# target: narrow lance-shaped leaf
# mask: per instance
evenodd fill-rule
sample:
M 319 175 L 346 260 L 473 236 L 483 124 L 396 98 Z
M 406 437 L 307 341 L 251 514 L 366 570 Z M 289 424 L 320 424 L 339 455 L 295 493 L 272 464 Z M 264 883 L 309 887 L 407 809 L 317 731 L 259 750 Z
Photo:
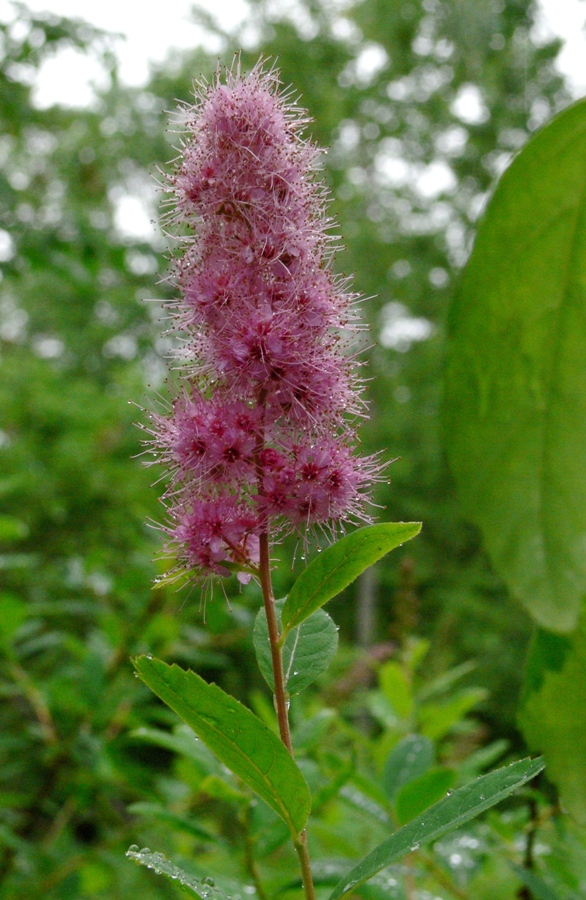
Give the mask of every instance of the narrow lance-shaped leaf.
M 328 666 L 336 652 L 338 643 L 338 632 L 335 624 L 326 611 L 319 609 L 300 625 L 290 631 L 282 649 L 283 670 L 286 690 L 292 695 L 300 692 L 310 685 Z M 274 691 L 274 679 L 268 629 L 265 610 L 262 606 L 256 618 L 253 637 L 259 667 L 270 688 Z M 275 604 L 278 620 L 285 600 L 281 600 Z
M 586 442 L 586 227 L 586 100 L 565 110 L 532 138 L 502 177 L 478 230 L 474 248 L 450 313 L 444 404 L 445 444 L 466 515 L 480 527 L 496 569 L 542 627 L 563 633 L 575 628 L 582 596 L 586 595 L 586 468 L 583 461 Z
M 285 820 L 293 835 L 297 835 L 305 826 L 311 806 L 311 799 L 308 787 L 299 769 L 279 738 L 249 710 L 214 684 L 209 684 L 194 672 L 181 670 L 177 665 L 170 666 L 159 660 L 142 656 L 134 661 L 137 672 L 154 693 L 181 717 L 226 767 L 239 777 Z
M 283 640 L 285 635 L 350 584 L 364 571 L 389 552 L 417 535 L 421 529 L 421 523 L 384 523 L 359 529 L 326 549 L 309 564 L 293 585 L 282 610 Z
M 464 824 L 509 795 L 536 775 L 544 768 L 544 761 L 540 758 L 534 760 L 523 760 L 479 778 L 436 803 L 377 847 L 352 869 L 338 884 L 328 900 L 336 900 L 398 859 L 423 845 L 435 840 L 447 832 Z
M 162 875 L 186 888 L 190 889 L 197 896 L 203 900 L 238 900 L 237 896 L 232 895 L 216 887 L 213 879 L 209 878 L 200 879 L 187 873 L 159 852 L 152 852 L 149 848 L 139 849 L 137 845 L 132 845 L 126 853 L 126 857 L 134 860 L 137 864 L 142 865 L 153 871 L 157 874 Z
M 398 821 L 402 825 L 413 819 L 433 804 L 441 799 L 452 786 L 456 777 L 456 771 L 440 766 L 431 768 L 421 776 L 404 785 L 398 792 L 394 800 L 395 811 Z

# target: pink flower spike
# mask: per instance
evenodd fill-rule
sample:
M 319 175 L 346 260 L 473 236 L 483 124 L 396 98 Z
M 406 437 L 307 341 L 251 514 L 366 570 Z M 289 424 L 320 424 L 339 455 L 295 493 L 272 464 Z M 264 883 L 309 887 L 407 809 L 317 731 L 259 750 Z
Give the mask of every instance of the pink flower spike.
M 376 459 L 354 456 L 356 417 L 364 414 L 350 339 L 359 326 L 353 307 L 358 297 L 348 290 L 348 282 L 332 274 L 332 244 L 325 187 L 315 178 L 320 151 L 300 134 L 309 121 L 303 110 L 280 97 L 278 73 L 259 62 L 248 75 L 241 75 L 239 58 L 231 70 L 218 72 L 212 84 L 204 86 L 184 112 L 187 131 L 176 171 L 167 186 L 173 208 L 167 221 L 180 227 L 179 245 L 184 249 L 174 260 L 174 276 L 183 297 L 172 306 L 174 327 L 183 337 L 179 358 L 183 387 L 169 414 L 154 414 L 151 445 L 170 474 L 165 500 L 171 522 L 164 528 L 180 569 L 197 575 L 238 573 L 239 582 L 246 584 L 258 564 L 260 535 L 317 525 L 333 527 L 345 521 L 369 521 L 363 505 L 382 468 Z

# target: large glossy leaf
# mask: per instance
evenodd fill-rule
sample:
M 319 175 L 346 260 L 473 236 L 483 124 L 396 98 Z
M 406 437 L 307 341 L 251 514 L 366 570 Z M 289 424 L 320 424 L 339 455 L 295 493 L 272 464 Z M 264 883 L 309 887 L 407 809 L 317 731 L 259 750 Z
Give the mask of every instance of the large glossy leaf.
M 338 644 L 338 633 L 336 625 L 328 614 L 320 608 L 301 624 L 289 632 L 282 648 L 282 655 L 285 686 L 290 695 L 299 693 L 314 682 L 316 678 L 326 670 L 336 652 Z M 274 682 L 271 651 L 265 610 L 262 606 L 256 618 L 253 636 L 255 649 L 260 669 L 269 686 L 274 690 Z M 280 600 L 275 604 L 277 617 L 279 621 L 285 600 Z
M 411 851 L 438 838 L 447 832 L 464 824 L 509 795 L 536 775 L 545 766 L 542 759 L 523 760 L 476 779 L 473 783 L 459 789 L 432 806 L 377 847 L 352 869 L 336 886 L 328 900 L 335 900 Z
M 384 523 L 359 529 L 326 549 L 312 561 L 295 582 L 288 596 L 282 611 L 282 623 L 285 634 L 297 626 L 356 579 L 360 574 L 389 552 L 417 535 L 421 528 L 421 523 Z
M 181 717 L 226 767 L 238 776 L 284 819 L 294 834 L 300 833 L 306 823 L 311 805 L 309 789 L 300 771 L 279 738 L 249 710 L 214 684 L 208 684 L 197 674 L 146 656 L 142 656 L 135 660 L 136 671 L 154 693 Z
M 513 592 L 543 627 L 560 632 L 575 628 L 581 598 L 586 592 L 586 467 L 583 460 L 586 443 L 586 341 L 586 100 L 564 111 L 530 141 L 503 176 L 479 228 L 475 245 L 451 311 L 444 405 L 445 443 L 466 515 L 480 527 L 494 564 Z
M 528 668 L 531 683 L 525 692 L 519 722 L 529 747 L 543 753 L 548 767 L 548 776 L 558 787 L 562 804 L 582 826 L 586 826 L 586 608 L 570 645 L 566 646 L 542 633 L 534 640 Z

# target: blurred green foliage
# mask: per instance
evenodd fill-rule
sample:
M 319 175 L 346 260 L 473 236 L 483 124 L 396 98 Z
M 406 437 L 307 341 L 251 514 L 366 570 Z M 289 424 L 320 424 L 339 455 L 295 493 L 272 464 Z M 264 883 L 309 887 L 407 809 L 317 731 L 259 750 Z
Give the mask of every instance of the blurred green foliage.
M 124 208 L 138 202 L 156 216 L 153 176 L 175 153 L 165 111 L 190 97 L 192 78 L 212 73 L 216 63 L 202 48 L 167 61 L 140 90 L 118 81 L 112 40 L 83 23 L 39 16 L 18 5 L 18 25 L 3 24 L 0 75 L 0 257 L 0 496 L 1 594 L 0 879 L 5 900 L 86 898 L 177 897 L 179 888 L 123 860 L 130 843 L 151 844 L 197 873 L 251 880 L 251 845 L 270 890 L 295 880 L 295 867 L 269 809 L 253 802 L 131 674 L 129 656 L 145 651 L 193 668 L 247 702 L 269 723 L 274 723 L 268 692 L 253 662 L 252 629 L 260 598 L 253 585 L 226 605 L 219 593 L 201 617 L 198 592 L 151 585 L 167 564 L 156 558 L 160 535 L 148 525 L 162 516 L 152 475 L 134 458 L 142 449 L 134 422 L 145 415 L 127 401 L 149 406 L 164 386 L 165 326 L 160 299 L 170 298 L 160 233 L 136 234 L 124 227 Z M 242 55 L 246 66 L 263 53 L 278 60 L 284 82 L 294 84 L 314 118 L 313 137 L 330 148 L 324 165 L 346 249 L 336 264 L 355 275 L 376 344 L 366 351 L 372 418 L 363 428 L 365 450 L 400 455 L 378 497 L 385 520 L 424 520 L 423 535 L 391 564 L 330 605 L 346 642 L 331 673 L 292 705 L 296 742 L 307 779 L 318 796 L 312 847 L 325 883 L 387 834 L 390 822 L 404 821 L 446 777 L 462 784 L 507 751 L 522 748 L 513 722 L 531 623 L 487 562 L 478 533 L 462 518 L 442 452 L 438 416 L 447 309 L 483 203 L 510 156 L 569 99 L 553 65 L 559 46 L 533 39 L 534 6 L 526 0 L 412 0 L 367 0 L 336 10 L 331 3 L 305 0 L 289 15 L 259 0 L 250 5 L 258 40 Z M 580 897 L 586 881 L 584 837 L 553 811 L 547 786 L 415 857 L 382 884 L 364 887 L 364 897 L 413 897 L 415 888 L 443 897 L 526 898 L 517 868 L 531 861 L 558 898 Z M 33 83 L 42 62 L 64 45 L 78 47 L 102 61 L 110 82 L 89 109 L 35 106 Z M 429 766 L 401 784 L 389 786 L 384 763 L 411 734 L 427 749 Z M 282 597 L 291 583 L 289 544 L 276 580 Z M 219 34 L 228 61 L 242 36 Z M 367 650 L 347 647 L 358 632 Z M 540 852 L 530 849 L 537 828 Z

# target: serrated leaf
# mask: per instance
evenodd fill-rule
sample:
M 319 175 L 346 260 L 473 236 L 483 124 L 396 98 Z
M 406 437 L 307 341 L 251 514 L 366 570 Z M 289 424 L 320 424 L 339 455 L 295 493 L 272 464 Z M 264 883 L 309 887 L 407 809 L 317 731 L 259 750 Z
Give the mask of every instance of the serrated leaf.
M 386 794 L 392 801 L 402 787 L 425 773 L 434 762 L 435 758 L 435 749 L 432 741 L 425 736 L 412 734 L 405 737 L 392 749 L 385 763 L 382 780 L 383 786 Z
M 326 611 L 319 609 L 300 625 L 292 629 L 288 634 L 282 648 L 282 653 L 285 687 L 290 695 L 299 693 L 314 682 L 316 678 L 326 670 L 336 652 L 338 644 L 338 632 L 335 624 Z M 274 690 L 273 669 L 266 614 L 263 606 L 257 615 L 253 634 L 253 639 L 259 667 L 270 688 Z M 275 603 L 277 617 L 279 622 L 285 599 Z
M 126 857 L 144 866 L 158 874 L 162 875 L 192 891 L 203 900 L 239 900 L 239 895 L 230 894 L 216 887 L 212 878 L 199 879 L 187 873 L 168 859 L 161 853 L 151 851 L 148 847 L 141 850 L 134 844 L 126 853 Z
M 566 109 L 531 139 L 502 177 L 479 228 L 473 250 L 451 310 L 444 400 L 445 444 L 466 514 L 482 531 L 495 567 L 540 626 L 562 632 L 575 628 L 582 596 L 586 593 L 586 468 L 582 459 L 586 438 L 586 233 L 586 101 L 581 101 Z
M 404 785 L 398 792 L 395 798 L 395 810 L 399 824 L 405 824 L 442 798 L 451 787 L 456 777 L 455 771 L 447 768 L 438 766 L 430 769 L 417 778 Z
M 540 758 L 535 760 L 523 760 L 483 776 L 454 792 L 428 809 L 420 816 L 402 828 L 376 848 L 355 866 L 338 884 L 328 899 L 336 900 L 398 859 L 423 845 L 435 840 L 444 834 L 464 824 L 509 795 L 536 775 L 544 768 L 544 761 Z
M 576 631 L 564 646 L 554 645 L 562 653 L 551 653 L 552 648 L 544 638 L 534 644 L 533 659 L 529 666 L 533 685 L 537 685 L 536 689 L 526 692 L 519 716 L 519 724 L 529 747 L 543 752 L 548 768 L 548 777 L 558 787 L 562 804 L 582 826 L 586 825 L 586 678 L 586 611 Z M 536 655 L 546 646 L 548 654 L 542 658 L 543 668 L 538 678 Z
M 326 549 L 311 562 L 295 582 L 288 596 L 282 611 L 283 631 L 288 632 L 302 622 L 351 583 L 364 571 L 389 552 L 417 535 L 421 529 L 421 523 L 384 523 L 359 529 Z
M 194 672 L 181 670 L 177 665 L 170 666 L 159 660 L 142 656 L 134 661 L 137 672 L 154 693 L 179 715 L 228 769 L 239 777 L 282 817 L 294 835 L 298 834 L 305 826 L 311 806 L 309 789 L 299 769 L 279 738 L 249 710 L 214 684 L 209 684 Z

